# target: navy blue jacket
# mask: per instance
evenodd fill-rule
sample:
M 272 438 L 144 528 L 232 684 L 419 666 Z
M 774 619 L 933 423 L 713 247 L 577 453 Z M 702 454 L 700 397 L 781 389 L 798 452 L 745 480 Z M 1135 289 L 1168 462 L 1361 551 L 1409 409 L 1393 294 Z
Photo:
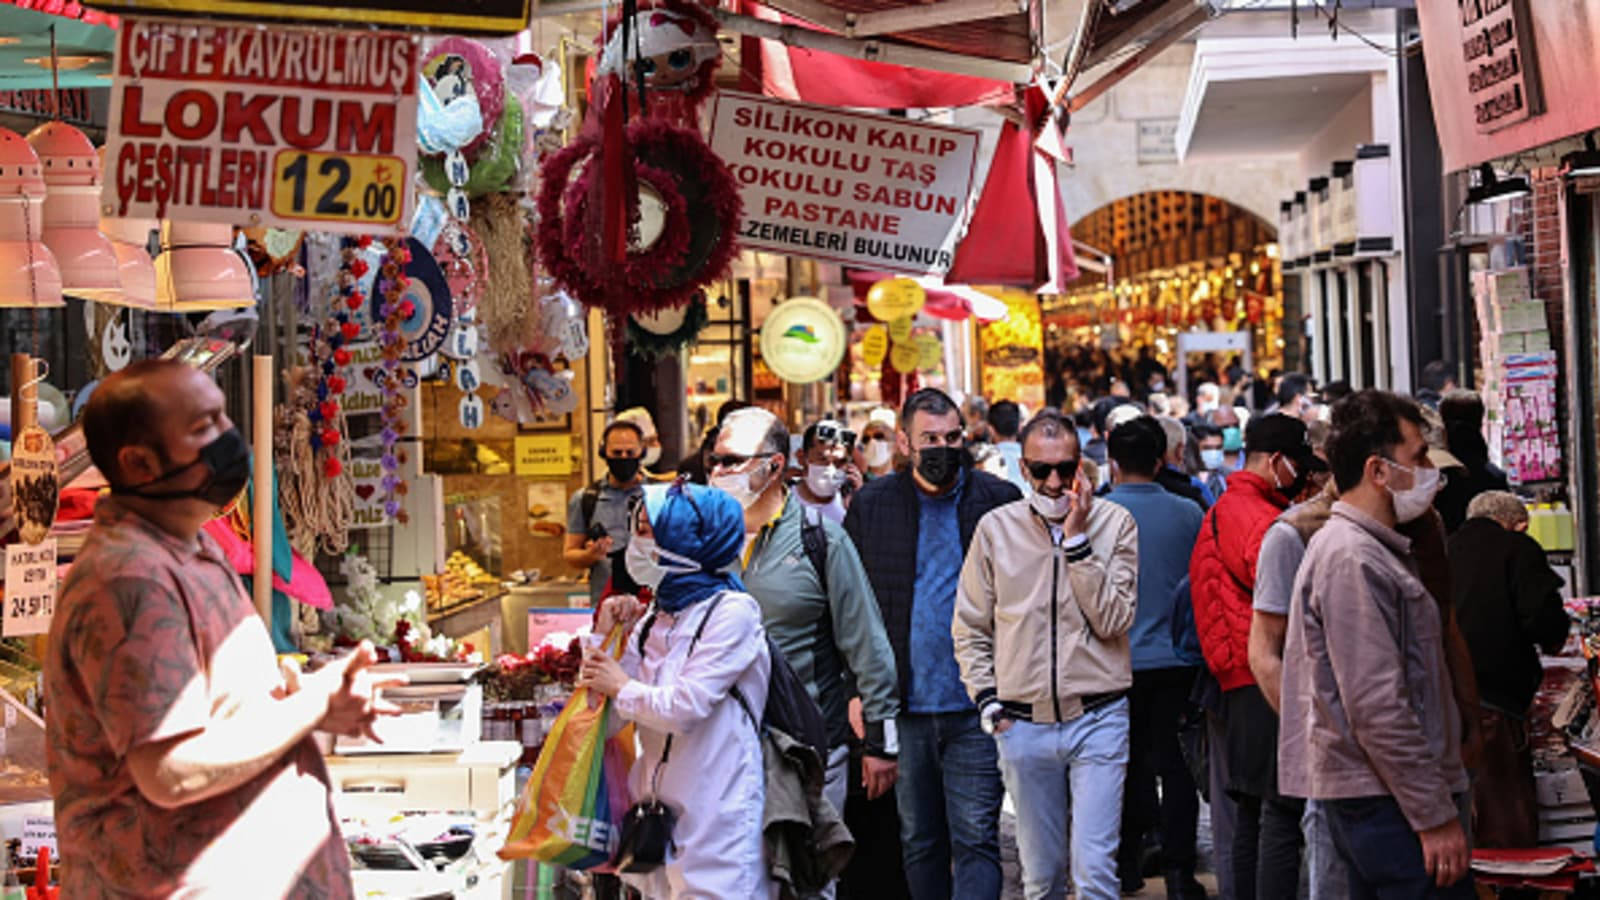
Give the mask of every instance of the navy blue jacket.
M 919 490 L 909 469 L 871 480 L 854 496 L 843 525 L 856 545 L 874 591 L 896 660 L 900 697 L 908 697 L 912 607 L 916 577 L 920 514 Z M 967 480 L 957 509 L 964 556 L 980 519 L 992 509 L 1020 499 L 1022 493 L 1010 482 L 968 466 L 965 473 Z

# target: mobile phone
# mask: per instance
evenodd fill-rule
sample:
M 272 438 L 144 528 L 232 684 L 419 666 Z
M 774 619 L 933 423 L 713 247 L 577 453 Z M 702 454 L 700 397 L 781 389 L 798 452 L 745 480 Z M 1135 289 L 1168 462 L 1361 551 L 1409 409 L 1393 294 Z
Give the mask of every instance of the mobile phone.
M 590 525 L 586 533 L 586 536 L 588 540 L 597 542 L 606 538 L 610 535 L 603 524 L 596 522 Z

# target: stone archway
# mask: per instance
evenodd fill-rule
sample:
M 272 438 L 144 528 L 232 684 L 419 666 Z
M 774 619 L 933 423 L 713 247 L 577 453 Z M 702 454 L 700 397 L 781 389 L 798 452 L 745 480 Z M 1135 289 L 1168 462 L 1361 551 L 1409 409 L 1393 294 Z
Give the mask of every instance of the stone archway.
M 1077 218 L 1071 225 L 1074 238 L 1113 257 L 1113 271 L 1120 277 L 1248 251 L 1277 239 L 1274 222 L 1223 198 L 1182 190 L 1150 190 L 1113 200 Z

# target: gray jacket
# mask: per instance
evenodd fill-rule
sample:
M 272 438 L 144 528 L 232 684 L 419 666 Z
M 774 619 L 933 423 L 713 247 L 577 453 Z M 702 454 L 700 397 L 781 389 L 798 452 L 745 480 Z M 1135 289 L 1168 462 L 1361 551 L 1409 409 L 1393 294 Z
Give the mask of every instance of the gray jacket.
M 1285 795 L 1322 799 L 1391 795 L 1416 831 L 1439 826 L 1458 814 L 1452 797 L 1469 787 L 1460 756 L 1461 730 L 1445 653 L 1439 607 L 1419 579 L 1408 539 L 1346 503 L 1335 503 L 1329 522 L 1311 539 L 1294 584 L 1284 656 L 1279 768 L 1280 789 Z
M 862 698 L 868 750 L 880 753 L 893 751 L 884 726 L 899 713 L 898 688 L 894 657 L 874 593 L 854 544 L 841 526 L 824 518 L 821 523 L 826 537 L 827 591 L 802 543 L 803 506 L 792 493 L 777 519 L 763 528 L 752 544 L 741 579 L 761 607 L 764 626 L 821 709 L 830 729 L 829 746 L 842 746 L 850 736 L 847 710 L 852 691 Z

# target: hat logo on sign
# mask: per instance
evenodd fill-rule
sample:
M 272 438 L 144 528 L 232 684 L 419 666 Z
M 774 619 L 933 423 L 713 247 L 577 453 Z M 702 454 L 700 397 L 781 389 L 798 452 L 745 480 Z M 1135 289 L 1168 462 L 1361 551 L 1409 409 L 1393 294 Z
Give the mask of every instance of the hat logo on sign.
M 790 327 L 784 332 L 783 337 L 787 339 L 792 339 L 799 340 L 805 343 L 814 345 L 820 342 L 811 326 L 803 324 L 797 324 Z

